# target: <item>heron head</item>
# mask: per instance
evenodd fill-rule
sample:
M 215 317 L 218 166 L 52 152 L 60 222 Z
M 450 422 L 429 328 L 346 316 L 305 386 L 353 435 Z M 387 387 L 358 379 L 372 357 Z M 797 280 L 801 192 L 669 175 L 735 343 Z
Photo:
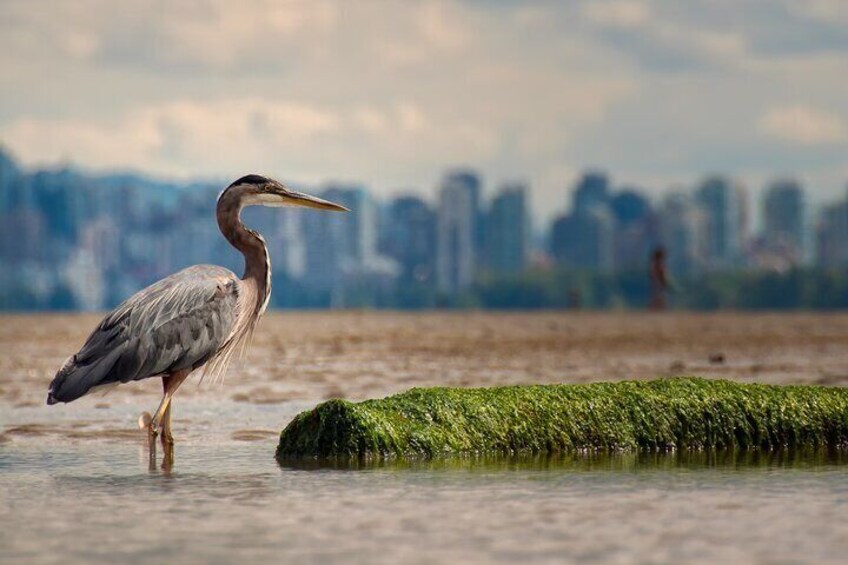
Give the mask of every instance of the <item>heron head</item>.
M 260 205 L 274 207 L 303 207 L 334 211 L 350 211 L 345 207 L 326 200 L 290 189 L 282 183 L 260 175 L 251 174 L 238 179 L 229 186 L 226 191 L 238 188 L 241 192 L 243 206 Z

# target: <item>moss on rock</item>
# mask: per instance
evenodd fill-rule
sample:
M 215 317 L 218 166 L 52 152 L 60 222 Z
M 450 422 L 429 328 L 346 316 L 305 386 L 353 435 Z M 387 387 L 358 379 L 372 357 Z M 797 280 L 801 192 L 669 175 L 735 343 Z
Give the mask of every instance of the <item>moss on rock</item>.
M 456 388 L 418 388 L 390 397 L 355 403 L 334 399 L 298 415 L 282 432 L 277 452 L 277 458 L 429 456 L 453 453 L 569 452 L 587 450 L 654 450 L 720 448 L 763 448 L 841 446 L 848 444 L 848 389 L 813 386 L 775 386 L 693 378 L 570 385 L 545 385 L 466 389 Z

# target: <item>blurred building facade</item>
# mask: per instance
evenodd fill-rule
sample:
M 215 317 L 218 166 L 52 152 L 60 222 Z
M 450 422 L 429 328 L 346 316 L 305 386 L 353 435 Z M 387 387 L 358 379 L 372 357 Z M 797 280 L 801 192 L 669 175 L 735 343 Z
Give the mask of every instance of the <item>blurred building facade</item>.
M 704 267 L 711 269 L 722 269 L 738 267 L 742 264 L 743 238 L 745 234 L 747 205 L 744 189 L 728 178 L 717 176 L 704 179 L 695 191 L 695 202 L 704 215 L 705 244 L 704 253 Z
M 571 213 L 555 218 L 550 237 L 550 248 L 553 259 L 560 266 L 587 270 L 608 271 L 612 269 L 614 264 L 614 226 L 612 213 L 610 207 L 609 180 L 604 173 L 590 172 L 585 174 L 579 179 L 572 193 Z
M 480 228 L 479 208 L 480 184 L 476 175 L 464 172 L 447 174 L 440 187 L 437 217 L 437 287 L 442 292 L 452 296 L 470 286 L 473 282 L 479 254 L 478 232 Z
M 848 266 L 848 188 L 846 188 L 846 196 L 838 201 L 824 206 L 819 217 L 816 227 L 816 265 L 826 269 L 836 269 Z
M 393 200 L 390 204 L 384 232 L 383 251 L 397 262 L 400 268 L 401 281 L 423 283 L 435 281 L 436 245 L 437 222 L 435 211 L 421 198 L 414 196 L 404 196 Z
M 763 246 L 773 253 L 783 256 L 793 264 L 800 264 L 807 259 L 807 241 L 805 229 L 805 205 L 802 188 L 798 182 L 792 179 L 780 179 L 771 183 L 766 189 L 763 201 L 763 214 L 764 228 L 762 236 Z
M 667 265 L 670 272 L 678 276 L 687 276 L 698 272 L 703 266 L 705 262 L 707 229 L 704 211 L 697 206 L 692 196 L 682 191 L 674 191 L 664 196 L 658 208 L 658 242 L 667 252 Z
M 530 214 L 527 205 L 527 190 L 524 184 L 517 183 L 504 185 L 491 202 L 485 223 L 485 240 L 487 263 L 487 268 L 496 274 L 513 275 L 523 272 L 527 265 L 531 235 Z
M 659 227 L 657 215 L 653 209 L 649 200 L 640 190 L 633 188 L 624 188 L 611 197 L 609 206 L 614 223 L 613 265 L 615 270 L 622 271 L 644 270 L 646 259 L 659 242 Z

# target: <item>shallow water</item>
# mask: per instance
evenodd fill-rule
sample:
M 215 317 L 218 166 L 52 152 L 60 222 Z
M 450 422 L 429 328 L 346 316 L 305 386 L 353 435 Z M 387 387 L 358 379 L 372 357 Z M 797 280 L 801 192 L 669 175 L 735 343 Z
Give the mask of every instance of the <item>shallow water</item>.
M 525 382 L 567 382 L 661 375 L 673 364 L 693 373 L 763 382 L 848 382 L 848 317 L 804 314 L 785 316 L 640 316 L 579 314 L 466 315 L 328 314 L 274 315 L 263 321 L 246 363 L 230 372 L 224 387 L 183 385 L 175 400 L 176 465 L 169 471 L 148 468 L 146 440 L 135 424 L 140 412 L 156 407 L 160 386 L 154 379 L 66 405 L 43 406 L 46 386 L 59 363 L 79 345 L 96 320 L 90 316 L 6 317 L 0 328 L 0 563 L 179 563 L 286 562 L 492 562 L 841 562 L 848 553 L 848 452 L 825 453 L 632 455 L 454 459 L 377 464 L 278 463 L 273 457 L 279 432 L 296 413 L 329 396 L 376 397 L 419 385 L 479 386 Z M 725 364 L 710 365 L 707 355 L 718 350 L 727 356 Z
M 64 437 L 51 432 L 29 435 L 21 442 L 14 422 L 6 423 L 12 439 L 0 445 L 0 563 L 130 562 L 269 562 L 302 560 L 371 562 L 490 561 L 536 560 L 541 562 L 598 560 L 607 562 L 708 561 L 841 561 L 848 549 L 848 453 L 700 453 L 502 458 L 467 458 L 378 464 L 331 464 L 274 461 L 275 436 L 243 441 L 233 432 L 248 419 L 258 433 L 309 405 L 262 407 L 223 402 L 216 405 L 185 403 L 175 424 L 179 439 L 174 468 L 149 470 L 144 435 Z M 119 421 L 132 416 L 128 409 L 115 415 Z M 92 432 L 108 423 L 88 422 Z

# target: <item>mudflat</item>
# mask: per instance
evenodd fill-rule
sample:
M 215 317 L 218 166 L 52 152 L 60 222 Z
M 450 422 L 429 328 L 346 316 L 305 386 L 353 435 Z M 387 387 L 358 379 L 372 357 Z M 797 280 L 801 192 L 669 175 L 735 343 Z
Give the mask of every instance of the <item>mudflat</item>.
M 201 382 L 196 376 L 180 389 L 178 398 L 209 397 L 258 404 L 271 404 L 294 400 L 312 401 L 335 397 L 360 399 L 390 394 L 416 386 L 489 386 L 511 384 L 589 382 L 603 380 L 640 379 L 683 374 L 778 384 L 794 383 L 848 385 L 848 314 L 794 313 L 625 313 L 557 312 L 529 313 L 447 312 L 408 313 L 355 311 L 351 312 L 274 312 L 264 316 L 245 358 L 231 367 L 223 384 Z M 99 320 L 99 314 L 54 315 L 0 315 L 0 402 L 10 407 L 32 407 L 43 403 L 49 382 L 65 358 L 77 351 Z M 142 393 L 153 401 L 161 388 L 157 378 L 124 385 L 91 402 L 102 404 L 123 403 Z

